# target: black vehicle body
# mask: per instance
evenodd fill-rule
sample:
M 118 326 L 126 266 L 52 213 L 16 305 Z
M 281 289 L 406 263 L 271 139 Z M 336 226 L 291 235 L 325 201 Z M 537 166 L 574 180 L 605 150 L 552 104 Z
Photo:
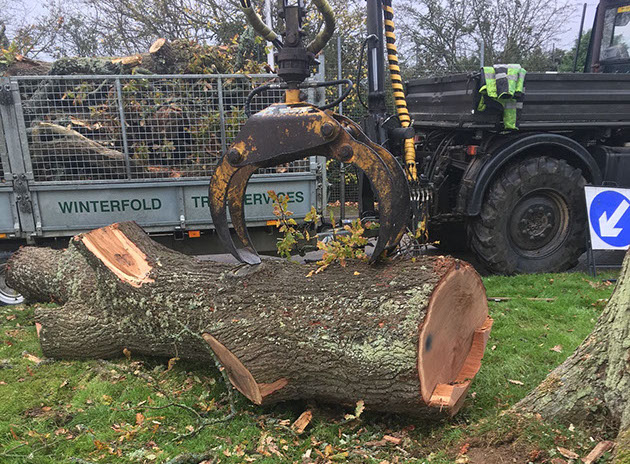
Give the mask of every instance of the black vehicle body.
M 459 75 L 410 81 L 407 85 L 407 99 L 419 140 L 419 159 L 430 158 L 431 164 L 440 167 L 423 173 L 436 185 L 440 185 L 448 174 L 460 185 L 456 197 L 436 204 L 433 213 L 451 212 L 471 216 L 479 214 L 485 191 L 492 180 L 505 165 L 528 156 L 544 153 L 559 158 L 580 169 L 588 182 L 597 185 L 604 183 L 621 187 L 630 187 L 630 148 L 626 146 L 630 141 L 630 74 L 547 74 L 529 73 L 527 77 L 527 89 L 518 118 L 519 130 L 507 132 L 502 129 L 502 114 L 497 111 L 474 112 L 478 102 L 479 76 Z M 436 149 L 441 145 L 440 154 Z
M 480 73 L 462 74 L 412 80 L 406 83 L 407 100 L 416 133 L 418 168 L 424 182 L 433 188 L 433 201 L 430 207 L 429 235 L 445 248 L 461 248 L 466 243 L 491 270 L 501 273 L 559 271 L 573 266 L 585 248 L 587 226 L 581 187 L 585 184 L 630 187 L 630 1 L 603 0 L 598 8 L 584 73 L 527 73 L 522 109 L 518 113 L 518 130 L 504 131 L 501 109 L 476 110 L 479 102 Z M 580 188 L 567 188 L 575 182 Z M 502 196 L 512 197 L 504 202 Z

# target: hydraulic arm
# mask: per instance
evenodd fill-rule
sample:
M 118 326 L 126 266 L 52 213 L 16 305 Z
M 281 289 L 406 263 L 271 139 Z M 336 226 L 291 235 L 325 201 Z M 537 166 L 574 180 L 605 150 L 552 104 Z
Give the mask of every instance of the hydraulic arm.
M 363 172 L 373 187 L 378 202 L 380 227 L 376 246 L 371 258 L 372 263 L 386 252 L 395 248 L 405 232 L 410 214 L 410 194 L 406 175 L 400 164 L 390 152 L 370 140 L 356 123 L 327 109 L 337 104 L 351 92 L 353 83 L 347 81 L 334 81 L 315 84 L 306 84 L 317 55 L 331 38 L 335 27 L 334 15 L 327 0 L 312 0 L 324 19 L 324 27 L 309 44 L 304 46 L 302 24 L 305 13 L 302 0 L 291 5 L 289 0 L 283 0 L 281 16 L 285 23 L 285 32 L 279 35 L 266 26 L 253 8 L 249 0 L 241 0 L 242 7 L 254 29 L 264 38 L 272 42 L 276 49 L 277 74 L 284 81 L 274 87 L 285 89 L 285 102 L 274 104 L 250 117 L 218 165 L 210 184 L 209 194 L 211 215 L 218 234 L 223 243 L 239 261 L 255 265 L 261 261 L 249 238 L 244 218 L 244 198 L 248 180 L 258 169 L 279 165 L 315 155 L 353 164 Z M 338 85 L 346 83 L 346 90 L 340 98 L 328 105 L 317 107 L 300 100 L 300 89 L 315 86 Z M 228 209 L 236 237 L 231 236 L 227 217 Z M 271 87 L 267 85 L 253 91 L 251 97 Z

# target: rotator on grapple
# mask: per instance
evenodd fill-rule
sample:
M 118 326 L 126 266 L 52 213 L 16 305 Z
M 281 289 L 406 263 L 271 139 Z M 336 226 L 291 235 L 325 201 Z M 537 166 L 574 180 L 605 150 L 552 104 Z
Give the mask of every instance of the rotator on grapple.
M 309 77 L 317 55 L 331 38 L 336 24 L 332 10 L 327 0 L 312 0 L 324 19 L 324 28 L 311 43 L 305 46 L 303 40 L 302 22 L 305 15 L 303 0 L 291 5 L 289 0 L 283 0 L 281 16 L 286 26 L 283 39 L 264 24 L 248 0 L 241 0 L 243 10 L 256 31 L 276 47 L 277 74 L 283 83 L 269 84 L 254 90 L 247 99 L 269 88 L 285 89 L 285 102 L 274 104 L 250 117 L 218 165 L 210 183 L 209 196 L 210 209 L 216 230 L 222 242 L 240 262 L 256 265 L 260 260 L 248 235 L 244 217 L 244 199 L 248 179 L 259 169 L 291 162 L 314 155 L 353 164 L 362 171 L 374 190 L 379 210 L 379 225 L 378 240 L 371 258 L 371 263 L 396 247 L 407 229 L 411 211 L 408 179 L 415 177 L 415 171 L 411 174 L 408 167 L 416 165 L 406 156 L 407 174 L 397 159 L 386 149 L 370 140 L 358 125 L 351 120 L 329 110 L 347 96 L 352 89 L 352 82 L 345 80 L 311 84 L 303 82 Z M 335 101 L 320 108 L 300 100 L 300 89 L 316 86 L 336 86 L 343 83 L 347 90 Z M 232 237 L 228 226 L 227 208 L 237 237 Z

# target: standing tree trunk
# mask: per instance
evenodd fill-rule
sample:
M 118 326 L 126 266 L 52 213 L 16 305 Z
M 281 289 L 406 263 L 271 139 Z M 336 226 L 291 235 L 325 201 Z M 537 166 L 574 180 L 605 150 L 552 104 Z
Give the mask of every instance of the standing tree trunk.
M 156 244 L 134 223 L 119 223 L 76 236 L 66 251 L 27 247 L 14 254 L 7 266 L 7 282 L 28 299 L 38 301 L 57 301 L 62 307 L 38 307 L 35 316 L 42 348 L 45 355 L 57 358 L 118 357 L 125 348 L 137 354 L 212 360 L 210 348 L 226 368 L 232 384 L 256 405 L 297 398 L 310 398 L 347 405 L 363 399 L 367 408 L 424 416 L 453 415 L 461 406 L 472 377 L 477 373 L 490 329 L 485 291 L 478 275 L 470 265 L 450 258 L 436 257 L 379 266 L 357 265 L 351 270 L 335 266 L 308 278 L 309 266 L 272 260 L 253 267 L 201 262 Z
M 516 408 L 538 413 L 547 418 L 575 424 L 581 423 L 593 428 L 612 430 L 619 433 L 618 457 L 624 453 L 630 459 L 630 250 L 626 255 L 616 289 L 599 318 L 594 330 L 567 360 L 548 375 L 546 379 L 531 393 L 517 404 Z

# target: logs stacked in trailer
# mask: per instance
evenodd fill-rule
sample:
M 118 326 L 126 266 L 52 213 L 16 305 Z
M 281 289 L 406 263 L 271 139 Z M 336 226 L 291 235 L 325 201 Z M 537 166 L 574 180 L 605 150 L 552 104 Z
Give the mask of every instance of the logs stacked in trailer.
M 400 261 L 374 266 L 355 262 L 348 268 L 331 266 L 324 272 L 307 277 L 312 267 L 278 260 L 264 261 L 261 265 L 241 267 L 198 260 L 167 249 L 151 240 L 135 223 L 119 223 L 76 236 L 65 251 L 25 246 L 9 260 L 7 275 L 10 284 L 32 301 L 57 302 L 58 307 L 37 307 L 36 322 L 44 355 L 55 358 L 108 358 L 121 356 L 125 348 L 136 354 L 207 360 L 212 365 L 211 349 L 225 367 L 235 388 L 257 405 L 291 399 L 305 398 L 350 405 L 362 399 L 369 409 L 428 417 L 453 414 L 462 406 L 466 391 L 479 368 L 491 326 L 484 287 L 471 265 L 448 257 L 425 257 L 415 261 Z
M 118 180 L 132 178 L 196 177 L 209 175 L 222 154 L 223 132 L 236 130 L 244 122 L 243 105 L 247 94 L 261 81 L 268 81 L 271 77 L 247 77 L 268 70 L 267 66 L 249 61 L 232 47 L 203 45 L 186 40 L 168 41 L 161 37 L 155 41 L 147 52 L 121 57 L 66 57 L 50 62 L 32 60 L 19 55 L 10 60 L 11 65 L 0 65 L 0 76 L 17 76 L 12 80 L 19 88 L 20 116 L 23 120 L 36 181 Z M 217 74 L 234 76 L 223 80 L 220 91 L 216 78 Z M 254 110 L 260 109 L 260 100 L 253 101 Z M 279 96 L 272 92 L 265 96 L 271 100 Z

